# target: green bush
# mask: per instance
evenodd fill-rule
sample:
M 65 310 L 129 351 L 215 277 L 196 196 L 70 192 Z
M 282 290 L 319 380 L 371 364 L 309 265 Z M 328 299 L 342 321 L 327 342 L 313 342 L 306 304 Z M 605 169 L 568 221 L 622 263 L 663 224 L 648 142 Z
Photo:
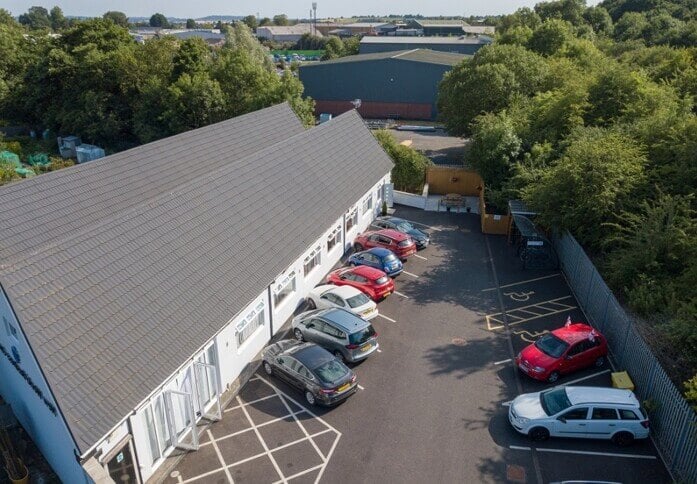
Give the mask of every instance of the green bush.
M 392 181 L 396 190 L 420 194 L 424 186 L 426 170 L 431 163 L 429 159 L 417 151 L 406 146 L 398 144 L 394 138 L 388 131 L 381 130 L 374 133 L 377 139 L 385 151 L 392 159 L 395 165 L 392 171 Z

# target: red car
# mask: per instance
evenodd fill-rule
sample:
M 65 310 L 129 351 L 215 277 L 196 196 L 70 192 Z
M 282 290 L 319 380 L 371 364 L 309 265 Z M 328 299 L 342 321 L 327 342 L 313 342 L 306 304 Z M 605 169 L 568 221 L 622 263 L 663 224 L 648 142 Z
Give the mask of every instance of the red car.
M 604 365 L 608 351 L 606 338 L 587 324 L 581 323 L 568 324 L 544 335 L 532 344 L 523 349 L 515 358 L 515 362 L 519 369 L 529 376 L 535 379 L 551 382 L 557 381 L 560 375 L 568 373 L 591 366 L 600 367 Z
M 394 290 L 394 282 L 387 274 L 380 270 L 366 265 L 342 268 L 334 271 L 329 274 L 326 279 L 328 284 L 333 284 L 338 286 L 347 285 L 351 286 L 361 291 L 375 301 L 378 301 L 390 295 Z
M 381 230 L 365 232 L 357 237 L 354 242 L 354 247 L 356 251 L 360 251 L 377 247 L 385 248 L 391 251 L 402 260 L 406 260 L 410 256 L 416 253 L 416 244 L 410 236 L 401 232 L 391 229 L 385 229 Z

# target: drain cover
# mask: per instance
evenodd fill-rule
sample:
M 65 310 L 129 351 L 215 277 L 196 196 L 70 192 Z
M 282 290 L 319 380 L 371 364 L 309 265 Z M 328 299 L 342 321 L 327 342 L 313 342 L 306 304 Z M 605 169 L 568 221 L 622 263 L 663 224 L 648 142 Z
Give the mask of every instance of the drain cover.
M 465 346 L 467 343 L 465 339 L 463 338 L 455 337 L 457 338 L 452 338 L 451 342 L 453 345 L 460 346 Z
M 517 465 L 507 465 L 506 472 L 507 479 L 509 482 L 524 483 L 526 482 L 526 473 L 524 467 Z

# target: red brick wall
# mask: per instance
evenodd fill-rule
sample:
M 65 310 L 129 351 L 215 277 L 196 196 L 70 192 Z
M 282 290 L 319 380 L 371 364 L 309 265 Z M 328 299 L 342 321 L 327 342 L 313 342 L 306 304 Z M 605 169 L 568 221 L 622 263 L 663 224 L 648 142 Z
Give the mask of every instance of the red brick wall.
M 363 101 L 358 111 L 365 118 L 387 118 L 396 116 L 401 119 L 424 120 L 431 120 L 432 105 L 423 103 L 392 103 Z M 331 101 L 315 100 L 316 105 L 315 110 L 316 114 L 325 113 L 329 113 L 333 115 L 337 115 L 347 111 L 354 107 L 350 101 Z

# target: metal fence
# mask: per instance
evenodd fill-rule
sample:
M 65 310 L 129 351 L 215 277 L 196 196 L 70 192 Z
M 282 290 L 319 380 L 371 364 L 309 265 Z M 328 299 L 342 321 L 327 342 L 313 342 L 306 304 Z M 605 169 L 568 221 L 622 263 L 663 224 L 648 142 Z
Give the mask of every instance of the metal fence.
M 561 267 L 577 300 L 591 323 L 607 337 L 613 359 L 620 370 L 627 370 L 635 385 L 635 392 L 641 401 L 650 400 L 655 404 L 650 416 L 650 423 L 654 440 L 675 479 L 684 482 L 697 482 L 697 416 L 667 375 L 635 327 L 633 320 L 626 314 L 579 243 L 570 234 L 566 233 L 553 239 Z

